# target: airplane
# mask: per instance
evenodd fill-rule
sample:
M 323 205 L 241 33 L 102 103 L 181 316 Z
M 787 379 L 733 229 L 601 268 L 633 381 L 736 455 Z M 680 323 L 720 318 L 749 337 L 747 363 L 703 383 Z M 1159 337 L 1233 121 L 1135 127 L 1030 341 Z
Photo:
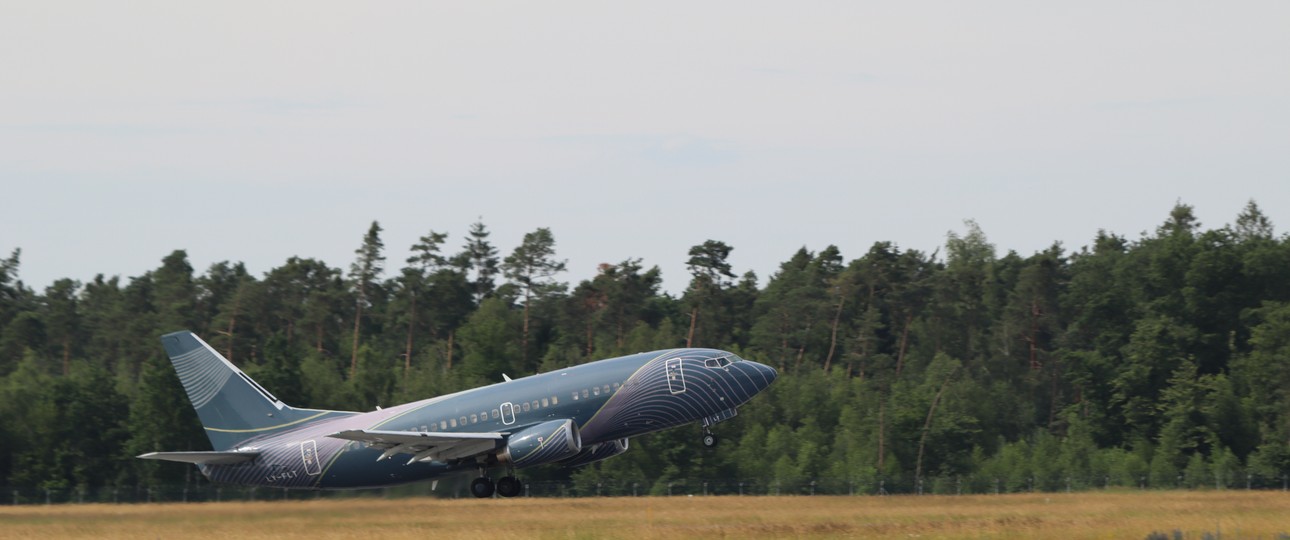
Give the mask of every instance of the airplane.
M 524 486 L 514 470 L 539 465 L 582 466 L 625 453 L 631 437 L 697 422 L 701 424 L 703 445 L 713 448 L 718 442 L 710 427 L 735 416 L 738 407 L 769 386 L 778 377 L 776 369 L 721 350 L 697 348 L 662 350 L 612 358 L 516 379 L 504 376 L 504 382 L 368 412 L 335 411 L 287 406 L 190 331 L 178 331 L 160 338 L 214 449 L 210 451 L 149 452 L 136 457 L 194 464 L 213 482 L 255 486 L 320 490 L 374 488 L 478 471 L 469 488 L 475 497 L 517 497 Z M 507 474 L 494 482 L 487 471 L 504 465 Z

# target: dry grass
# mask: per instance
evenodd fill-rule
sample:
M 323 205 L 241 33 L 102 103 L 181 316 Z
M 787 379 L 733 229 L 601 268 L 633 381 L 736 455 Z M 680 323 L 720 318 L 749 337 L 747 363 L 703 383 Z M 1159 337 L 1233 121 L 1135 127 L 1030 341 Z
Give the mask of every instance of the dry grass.
M 308 539 L 368 537 L 393 538 L 628 538 L 632 539 L 701 537 L 762 538 L 809 537 L 911 538 L 1144 538 L 1149 532 L 1181 530 L 1198 539 L 1201 533 L 1221 530 L 1224 538 L 1273 538 L 1280 532 L 1290 532 L 1290 493 L 1225 491 L 1221 492 L 1143 492 L 958 496 L 828 497 L 707 497 L 491 500 L 373 499 L 179 504 L 18 506 L 0 508 L 0 538 L 97 538 L 138 540 L 153 538 L 293 538 Z

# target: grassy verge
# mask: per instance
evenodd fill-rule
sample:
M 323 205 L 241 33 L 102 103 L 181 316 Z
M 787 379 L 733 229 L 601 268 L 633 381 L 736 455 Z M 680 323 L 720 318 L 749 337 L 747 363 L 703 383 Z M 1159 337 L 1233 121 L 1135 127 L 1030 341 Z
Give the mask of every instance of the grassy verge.
M 1224 538 L 1271 538 L 1290 529 L 1290 494 L 1279 492 L 1222 491 L 1218 492 L 1114 492 L 957 496 L 831 497 L 711 497 L 483 500 L 336 500 L 186 504 L 0 506 L 0 538 L 96 538 L 137 540 L 147 538 L 257 538 L 310 539 L 368 537 L 393 538 L 615 538 L 634 539 L 707 537 L 768 538 L 796 537 L 935 538 L 1144 538 L 1153 531 L 1182 531 L 1195 538 L 1203 532 L 1221 531 Z

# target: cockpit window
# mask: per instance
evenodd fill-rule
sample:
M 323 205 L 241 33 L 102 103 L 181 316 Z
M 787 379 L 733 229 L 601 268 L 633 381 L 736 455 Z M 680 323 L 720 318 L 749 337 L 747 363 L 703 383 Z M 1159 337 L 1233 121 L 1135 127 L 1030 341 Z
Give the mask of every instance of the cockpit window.
M 723 356 L 724 357 L 710 358 L 705 360 L 705 366 L 709 368 L 722 368 L 728 366 L 732 362 L 731 357 Z

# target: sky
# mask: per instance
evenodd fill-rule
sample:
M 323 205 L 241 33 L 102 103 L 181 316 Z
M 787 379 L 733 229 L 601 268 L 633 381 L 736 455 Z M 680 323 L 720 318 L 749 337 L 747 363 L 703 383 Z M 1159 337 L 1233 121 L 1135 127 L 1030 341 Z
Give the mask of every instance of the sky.
M 457 251 L 470 224 L 482 219 L 503 257 L 538 226 L 551 228 L 570 283 L 593 277 L 597 264 L 635 258 L 662 268 L 665 291 L 685 289 L 687 249 L 712 238 L 734 246 L 729 260 L 737 273 L 753 270 L 764 281 L 797 250 L 837 245 L 849 261 L 878 240 L 930 252 L 972 218 L 998 249 L 1028 255 L 1060 241 L 1069 250 L 1089 244 L 1100 228 L 1133 238 L 1160 225 L 1177 202 L 1193 205 L 1203 227 L 1227 224 L 1253 199 L 1283 234 L 1290 223 L 1290 7 L 1285 1 L 1207 2 L 635 2 L 77 2 L 0 0 L 0 256 L 21 247 L 20 279 L 39 291 L 58 278 L 143 275 L 174 249 L 184 249 L 198 273 L 218 261 L 242 261 L 257 277 L 297 255 L 347 269 L 371 221 L 380 221 L 392 276 L 417 238 L 432 230 L 449 233 L 449 252 Z

